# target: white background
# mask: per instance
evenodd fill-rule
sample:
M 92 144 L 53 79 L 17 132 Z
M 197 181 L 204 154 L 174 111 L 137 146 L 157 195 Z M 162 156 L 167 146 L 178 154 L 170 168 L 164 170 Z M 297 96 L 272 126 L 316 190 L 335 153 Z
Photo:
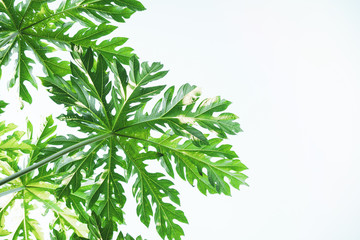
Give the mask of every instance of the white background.
M 190 225 L 184 225 L 186 240 L 239 240 L 303 240 L 360 240 L 360 136 L 360 97 L 359 93 L 360 87 L 360 2 L 353 0 L 306 0 L 302 1 L 288 0 L 184 0 L 180 1 L 158 0 L 142 0 L 148 10 L 135 15 L 120 27 L 119 34 L 130 38 L 127 45 L 133 47 L 142 61 L 162 61 L 170 72 L 166 78 L 169 85 L 179 85 L 187 82 L 200 86 L 205 96 L 221 96 L 233 102 L 229 109 L 240 117 L 239 121 L 244 132 L 229 139 L 242 160 L 248 167 L 247 174 L 250 187 L 242 187 L 240 191 L 233 191 L 233 197 L 217 196 L 205 197 L 187 183 L 180 182 L 177 189 L 181 192 L 182 208 L 189 220 Z M 130 196 L 126 210 L 128 221 L 127 229 L 132 235 L 141 234 L 150 240 L 159 238 L 152 224 L 150 231 L 146 229 L 135 216 L 133 201 Z M 32 114 L 45 116 L 53 110 L 44 105 L 40 108 L 27 111 Z
M 270 239 L 283 240 L 320 240 L 351 240 L 360 239 L 360 97 L 359 93 L 360 87 L 360 5 L 358 1 L 339 0 L 335 1 L 307 0 L 303 1 L 289 0 L 226 0 L 222 1 L 206 0 L 190 1 L 148 0 L 143 1 L 148 10 L 134 15 L 121 29 L 130 39 L 128 44 L 134 48 L 142 60 L 161 61 L 171 70 L 167 78 L 169 84 L 193 83 L 201 87 L 205 95 L 212 96 L 219 95 L 233 102 L 230 109 L 239 116 L 241 126 L 244 132 L 230 139 L 241 159 L 250 169 L 246 171 L 250 187 L 242 187 L 240 191 L 233 191 L 233 198 L 221 196 L 204 197 L 186 184 L 181 185 L 182 207 L 191 223 L 185 227 L 186 239 L 191 240 L 205 239 L 258 240 Z M 152 239 L 159 239 L 154 235 L 145 235 Z

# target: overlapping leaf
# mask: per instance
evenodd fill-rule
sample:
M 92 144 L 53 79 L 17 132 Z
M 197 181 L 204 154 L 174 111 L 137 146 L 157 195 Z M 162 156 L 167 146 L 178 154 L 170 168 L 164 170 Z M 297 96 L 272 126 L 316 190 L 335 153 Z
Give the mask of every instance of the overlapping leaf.
M 47 74 L 63 76 L 69 74 L 69 63 L 65 60 L 58 57 L 50 56 L 49 53 L 63 49 L 69 49 L 70 45 L 74 44 L 86 47 L 91 47 L 95 50 L 101 53 L 110 61 L 115 56 L 120 62 L 127 63 L 133 49 L 127 47 L 123 48 L 118 48 L 125 43 L 127 39 L 118 37 L 97 42 L 98 39 L 108 35 L 116 29 L 111 22 L 122 22 L 129 17 L 136 11 L 144 10 L 143 4 L 135 0 L 57 0 L 48 1 L 42 0 L 38 1 L 30 0 L 23 1 L 8 0 L 4 1 L 0 1 L 0 77 L 1 75 L 1 67 L 8 64 L 10 60 L 10 56 L 17 55 L 15 74 L 10 85 L 15 85 L 16 80 L 19 85 L 19 94 L 23 99 L 31 104 L 32 98 L 23 82 L 28 81 L 36 88 L 36 81 L 32 74 L 32 65 L 34 61 L 27 52 L 32 51 L 36 57 L 43 66 Z M 71 31 L 77 31 L 73 35 Z
M 56 203 L 51 200 L 51 194 L 58 186 L 55 181 L 56 175 L 51 171 L 44 171 L 40 170 L 34 177 L 34 173 L 26 175 L 12 181 L 6 185 L 0 188 L 1 205 L 0 214 L 0 231 L 2 235 L 6 235 L 11 239 L 32 239 L 31 235 L 38 239 L 47 239 L 38 221 L 31 216 L 32 212 L 38 211 L 38 203 L 43 204 L 47 211 L 52 211 L 56 217 L 56 221 L 61 228 L 66 230 L 71 229 L 79 236 L 87 236 L 88 230 L 84 224 L 79 224 L 77 220 L 77 216 L 72 210 L 60 205 L 66 203 Z M 8 176 L 20 170 L 19 163 L 20 157 L 24 157 L 22 152 L 26 152 L 30 155 L 27 162 L 29 163 L 36 160 L 40 152 L 40 148 L 45 147 L 54 130 L 53 121 L 49 116 L 43 130 L 38 138 L 33 140 L 34 144 L 30 144 L 31 140 L 24 142 L 20 141 L 24 133 L 18 131 L 14 131 L 15 126 L 11 124 L 7 125 L 1 122 L 0 129 L 0 136 L 11 133 L 5 139 L 0 142 L 0 173 L 4 176 Z M 5 229 L 5 215 L 12 214 L 17 211 L 19 207 L 15 202 L 21 202 L 21 217 L 13 221 L 11 225 L 14 231 L 10 232 Z M 30 133 L 32 139 L 32 128 L 30 123 L 28 126 Z
M 5 108 L 8 104 L 5 102 L 1 100 L 0 101 L 0 114 L 4 112 L 3 108 Z
M 30 145 L 24 142 L 20 142 L 20 140 L 23 136 L 26 133 L 19 131 L 12 131 L 16 129 L 16 125 L 12 124 L 10 124 L 6 125 L 5 122 L 0 122 L 0 136 L 1 136 L 7 133 L 12 132 L 12 134 L 9 134 L 6 138 L 1 140 L 0 145 L 0 150 L 1 152 L 5 152 L 9 155 L 12 155 L 17 156 L 16 151 L 18 151 L 29 152 L 32 148 Z

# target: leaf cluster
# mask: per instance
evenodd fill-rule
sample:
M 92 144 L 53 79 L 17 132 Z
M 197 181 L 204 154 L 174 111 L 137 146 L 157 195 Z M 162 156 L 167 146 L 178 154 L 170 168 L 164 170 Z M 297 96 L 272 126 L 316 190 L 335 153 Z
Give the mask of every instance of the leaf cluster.
M 106 40 L 106 36 L 113 32 L 117 28 L 112 22 L 123 22 L 128 18 L 136 11 L 140 11 L 145 9 L 141 3 L 135 0 L 65 0 L 61 1 L 27 0 L 23 1 L 7 0 L 0 1 L 0 2 L 0 66 L 9 64 L 10 60 L 17 56 L 14 65 L 14 73 L 9 82 L 9 86 L 13 87 L 17 82 L 20 96 L 24 101 L 31 103 L 32 99 L 25 84 L 26 80 L 37 88 L 37 82 L 34 76 L 33 67 L 36 59 L 42 65 L 44 72 L 48 75 L 56 75 L 63 77 L 70 73 L 69 62 L 68 60 L 57 57 L 61 50 L 69 51 L 69 47 L 73 44 L 84 47 L 91 47 L 97 51 L 102 53 L 104 57 L 111 59 L 115 57 L 121 61 L 126 63 L 131 55 L 132 49 L 127 47 L 119 48 L 125 43 L 127 39 L 123 37 L 118 37 Z M 105 36 L 105 40 L 98 39 Z M 0 68 L 0 77 L 2 72 Z
M 21 2 L 10 0 L 0 2 L 0 29 L 1 43 L 0 66 L 8 65 L 11 56 L 16 55 L 14 76 L 10 81 L 10 86 L 18 85 L 20 98 L 31 104 L 32 98 L 24 82 L 29 81 L 34 87 L 38 84 L 32 68 L 35 63 L 43 66 L 46 76 L 38 77 L 41 83 L 49 92 L 52 100 L 66 109 L 66 113 L 59 116 L 58 120 L 66 122 L 69 127 L 85 136 L 56 134 L 56 126 L 52 117 L 48 117 L 38 137 L 35 136 L 32 124 L 28 122 L 28 139 L 23 140 L 25 132 L 15 131 L 15 125 L 0 123 L 0 173 L 4 177 L 0 191 L 0 236 L 7 236 L 11 239 L 47 239 L 32 213 L 42 205 L 45 210 L 44 215 L 52 216 L 50 239 L 135 239 L 129 235 L 124 235 L 121 228 L 125 221 L 123 209 L 128 198 L 125 193 L 124 185 L 133 182 L 132 193 L 137 205 L 136 212 L 143 224 L 148 227 L 153 220 L 160 238 L 179 240 L 184 234 L 181 225 L 189 222 L 180 208 L 179 192 L 174 187 L 173 179 L 177 176 L 195 186 L 204 194 L 231 194 L 231 187 L 239 189 L 240 185 L 246 185 L 246 176 L 241 172 L 246 169 L 230 145 L 223 143 L 224 139 L 241 131 L 236 115 L 225 111 L 231 103 L 219 97 L 202 99 L 200 88 L 186 83 L 178 88 L 158 83 L 168 74 L 161 63 L 140 62 L 130 48 L 122 47 L 127 39 L 119 37 L 102 40 L 117 28 L 113 22 L 122 22 L 136 11 L 144 10 L 143 4 L 135 0 L 72 0 L 54 1 L 30 0 Z M 13 231 L 6 228 L 5 219 L 17 209 L 21 209 L 22 216 Z M 69 59 L 54 57 L 53 52 L 66 51 L 70 53 Z M 150 171 L 153 166 L 160 166 L 164 169 L 159 172 Z M 0 114 L 7 103 L 0 101 Z M 70 32 L 78 27 L 76 34 Z

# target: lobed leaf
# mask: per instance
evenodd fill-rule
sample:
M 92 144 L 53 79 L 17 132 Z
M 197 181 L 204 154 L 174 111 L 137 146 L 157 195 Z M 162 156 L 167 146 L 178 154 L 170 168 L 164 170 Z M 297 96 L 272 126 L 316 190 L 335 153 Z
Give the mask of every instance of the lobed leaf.
M 172 201 L 180 206 L 180 200 L 178 196 L 179 195 L 178 191 L 172 188 L 173 184 L 170 180 L 164 179 L 164 175 L 160 173 L 150 173 L 145 168 L 147 165 L 142 161 L 159 157 L 158 153 L 149 152 L 141 154 L 137 154 L 136 143 L 121 141 L 123 142 L 122 147 L 129 161 L 131 161 L 129 170 L 133 173 L 137 175 L 137 177 L 133 187 L 133 193 L 136 198 L 138 204 L 137 213 L 143 223 L 148 227 L 150 223 L 150 218 L 153 214 L 152 206 L 155 205 L 155 209 L 154 220 L 157 227 L 156 228 L 159 234 L 163 238 L 168 237 L 168 239 L 179 239 L 184 233 L 182 229 L 174 220 L 184 223 L 188 223 L 188 222 L 183 212 L 179 210 L 172 204 L 165 202 L 164 198 L 169 197 L 171 201 Z M 151 196 L 151 203 L 149 199 Z
M 16 52 L 18 56 L 16 63 L 15 76 L 10 82 L 10 86 L 14 86 L 18 81 L 19 91 L 19 96 L 25 101 L 31 103 L 32 99 L 24 82 L 28 81 L 35 87 L 37 86 L 35 78 L 32 74 L 32 66 L 34 62 L 27 53 L 29 51 L 33 53 L 39 61 L 47 75 L 57 75 L 63 77 L 70 73 L 70 67 L 68 62 L 57 57 L 49 56 L 48 53 L 57 52 L 70 49 L 70 46 L 74 44 L 84 47 L 91 47 L 96 51 L 104 55 L 107 60 L 111 60 L 114 56 L 123 63 L 127 64 L 132 53 L 132 49 L 127 47 L 118 49 L 126 42 L 126 38 L 117 37 L 110 40 L 108 39 L 98 41 L 99 39 L 109 35 L 116 27 L 111 22 L 123 22 L 128 18 L 136 11 L 141 11 L 145 9 L 141 3 L 135 0 L 118 0 L 114 1 L 106 0 L 65 0 L 55 1 L 60 3 L 55 10 L 50 5 L 54 0 L 50 1 L 40 0 L 36 1 L 30 0 L 22 1 L 9 0 L 0 2 L 0 47 L 2 50 L 0 53 L 0 77 L 1 75 L 1 67 L 8 64 L 10 60 L 10 56 Z M 73 35 L 69 34 L 75 28 L 81 28 Z
M 196 105 L 200 92 L 197 87 L 186 84 L 179 88 L 176 94 L 174 87 L 168 88 L 149 113 L 144 112 L 145 105 L 153 98 L 159 95 L 164 88 L 164 85 L 157 86 L 152 84 L 166 75 L 167 71 L 162 71 L 163 66 L 159 63 L 140 63 L 134 56 L 130 61 L 129 72 L 118 60 L 108 61 L 101 55 L 89 49 L 83 51 L 79 50 L 72 53 L 75 62 L 71 64 L 72 75 L 70 81 L 59 79 L 59 84 L 50 85 L 54 100 L 64 104 L 68 107 L 68 113 L 61 117 L 72 127 L 80 127 L 81 132 L 112 132 L 113 135 L 106 140 L 92 145 L 86 151 L 82 151 L 70 159 L 63 160 L 58 167 L 59 171 L 68 173 L 61 186 L 57 191 L 58 196 L 67 198 L 70 205 L 77 206 L 71 196 L 87 182 L 82 171 L 93 173 L 97 169 L 102 169 L 93 181 L 95 182 L 87 194 L 87 208 L 96 213 L 100 222 L 109 219 L 123 223 L 122 208 L 126 199 L 123 194 L 122 183 L 128 181 L 131 175 L 137 175 L 133 188 L 133 192 L 138 204 L 136 211 L 142 222 L 148 227 L 152 218 L 156 224 L 158 233 L 162 238 L 179 239 L 184 233 L 178 222 L 187 223 L 184 213 L 175 206 L 179 204 L 178 192 L 172 188 L 173 183 L 165 178 L 164 174 L 147 172 L 145 161 L 157 159 L 170 176 L 174 177 L 174 165 L 178 175 L 192 185 L 196 185 L 202 193 L 223 193 L 230 196 L 230 186 L 237 188 L 245 183 L 246 176 L 241 172 L 246 169 L 231 149 L 230 145 L 222 144 L 222 138 L 226 138 L 228 134 L 234 134 L 240 131 L 239 124 L 234 121 L 237 117 L 230 113 L 224 112 L 231 102 L 219 98 L 207 99 Z M 97 231 L 90 230 L 94 236 L 100 237 L 102 232 L 115 231 L 116 225 L 101 225 Z M 150 129 L 162 133 L 162 137 L 154 138 L 150 136 Z M 210 138 L 204 130 L 217 132 L 219 138 Z M 107 153 L 99 157 L 96 153 L 101 148 Z M 123 175 L 114 170 L 120 167 L 125 171 Z M 109 69 L 114 75 L 114 80 L 110 79 Z M 125 154 L 125 158 L 119 156 L 119 150 Z M 150 151 L 150 147 L 156 148 L 156 152 Z M 90 107 L 97 103 L 96 110 Z M 168 197 L 172 203 L 164 201 Z M 83 213 L 80 205 L 78 213 Z M 112 101 L 107 100 L 111 95 Z

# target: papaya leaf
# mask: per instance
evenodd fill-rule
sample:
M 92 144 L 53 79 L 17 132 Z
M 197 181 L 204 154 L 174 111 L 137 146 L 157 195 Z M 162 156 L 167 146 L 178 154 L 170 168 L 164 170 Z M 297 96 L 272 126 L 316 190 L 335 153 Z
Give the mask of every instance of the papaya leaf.
M 120 232 L 116 239 L 117 240 L 142 240 L 144 239 L 140 236 L 139 235 L 136 239 L 131 236 L 132 235 L 126 234 L 125 238 L 122 232 Z
M 200 92 L 198 87 L 187 84 L 180 87 L 175 94 L 175 87 L 166 88 L 162 85 L 154 85 L 154 83 L 164 77 L 168 71 L 162 71 L 163 65 L 159 63 L 140 63 L 136 57 L 130 58 L 130 71 L 117 60 L 107 61 L 102 55 L 90 49 L 75 51 L 72 54 L 74 60 L 71 64 L 72 74 L 70 80 L 58 79 L 56 84 L 46 77 L 42 79 L 50 92 L 54 101 L 66 105 L 69 111 L 60 117 L 71 127 L 79 127 L 80 132 L 98 134 L 111 133 L 108 138 L 92 143 L 87 149 L 83 149 L 69 157 L 57 162 L 57 172 L 65 174 L 61 185 L 56 191 L 58 199 L 64 198 L 69 206 L 73 206 L 79 215 L 85 215 L 84 211 L 89 210 L 95 214 L 91 219 L 85 216 L 80 218 L 88 222 L 90 233 L 96 238 L 114 236 L 113 232 L 118 231 L 118 223 L 125 223 L 122 210 L 126 199 L 122 185 L 128 181 L 132 176 L 136 176 L 133 193 L 138 205 L 136 211 L 142 222 L 148 227 L 153 218 L 161 238 L 180 239 L 184 233 L 179 223 L 188 223 L 184 213 L 179 209 L 180 201 L 178 191 L 173 188 L 173 184 L 164 174 L 148 172 L 147 166 L 151 165 L 151 161 L 159 161 L 171 178 L 176 173 L 182 178 L 198 188 L 203 194 L 216 193 L 231 194 L 230 187 L 239 188 L 240 185 L 246 185 L 246 177 L 242 172 L 246 169 L 230 146 L 222 143 L 223 139 L 241 130 L 234 114 L 224 112 L 231 102 L 218 98 L 206 99 L 196 105 Z M 51 141 L 53 145 L 77 144 L 83 140 L 73 136 L 65 137 L 59 136 Z M 150 112 L 144 111 L 152 98 L 160 98 Z M 151 131 L 158 131 L 162 136 L 157 138 L 151 137 Z M 217 138 L 210 137 L 209 132 L 216 132 Z M 82 190 L 84 186 L 93 186 L 88 191 Z M 74 197 L 80 191 L 84 198 Z M 106 219 L 112 219 L 114 223 L 109 225 Z M 97 230 L 92 228 L 93 224 L 98 225 Z
M 105 0 L 65 0 L 57 1 L 56 9 L 51 5 L 54 1 L 46 1 L 42 0 L 38 1 L 30 0 L 20 1 L 9 0 L 5 1 L 0 1 L 0 46 L 1 50 L 0 55 L 0 77 L 2 66 L 9 64 L 10 60 L 10 55 L 17 53 L 15 72 L 15 76 L 10 82 L 10 86 L 14 86 L 18 81 L 19 89 L 19 96 L 25 101 L 31 103 L 32 98 L 24 82 L 28 81 L 35 87 L 37 87 L 36 79 L 33 75 L 32 65 L 34 64 L 34 60 L 28 52 L 32 52 L 43 67 L 44 71 L 49 75 L 57 75 L 62 77 L 70 73 L 69 61 L 47 54 L 70 49 L 70 45 L 74 44 L 85 47 L 91 47 L 96 51 L 100 52 L 109 60 L 115 57 L 123 63 L 127 63 L 132 53 L 132 49 L 128 47 L 120 48 L 127 40 L 127 38 L 118 37 L 111 39 L 98 40 L 108 35 L 116 29 L 112 22 L 123 22 L 127 19 L 136 11 L 141 11 L 145 9 L 141 3 L 135 0 L 119 0 L 115 1 Z M 69 34 L 75 27 L 80 29 L 74 34 Z
M 189 222 L 180 207 L 180 198 L 172 180 L 176 174 L 203 193 L 231 195 L 231 188 L 239 189 L 240 185 L 247 185 L 243 171 L 247 169 L 229 144 L 225 144 L 223 140 L 241 131 L 236 115 L 227 111 L 230 101 L 218 97 L 202 99 L 200 88 L 187 83 L 177 88 L 160 83 L 168 73 L 161 63 L 140 62 L 129 47 L 123 47 L 128 39 L 120 36 L 110 37 L 117 28 L 117 24 L 123 22 L 137 11 L 146 10 L 138 0 L 0 0 L 0 78 L 4 67 L 14 61 L 14 73 L 6 76 L 9 86 L 18 88 L 18 96 L 28 103 L 33 102 L 29 85 L 37 89 L 40 80 L 56 104 L 63 105 L 66 111 L 58 119 L 66 122 L 69 127 L 76 128 L 73 134 L 66 135 L 57 134 L 54 119 L 49 115 L 40 131 L 36 131 L 31 123 L 27 123 L 28 139 L 24 140 L 25 132 L 16 131 L 16 125 L 0 122 L 0 175 L 4 178 L 0 180 L 0 235 L 12 239 L 55 239 L 59 240 L 102 239 L 135 240 L 131 235 L 122 233 L 121 225 L 126 223 L 123 210 L 126 200 L 124 184 L 134 181 L 132 188 L 137 214 L 143 224 L 148 227 L 153 222 L 161 239 L 179 240 L 185 235 L 181 225 Z M 40 210 L 53 219 L 50 224 L 51 233 L 45 233 L 32 213 Z M 19 209 L 22 214 L 13 224 L 14 230 L 9 230 L 4 218 Z M 153 165 L 164 167 L 164 171 L 158 172 L 149 171 Z M 4 112 L 6 102 L 0 101 L 0 113 Z M 46 76 L 37 77 L 39 65 Z M 136 240 L 144 239 L 139 235 Z

